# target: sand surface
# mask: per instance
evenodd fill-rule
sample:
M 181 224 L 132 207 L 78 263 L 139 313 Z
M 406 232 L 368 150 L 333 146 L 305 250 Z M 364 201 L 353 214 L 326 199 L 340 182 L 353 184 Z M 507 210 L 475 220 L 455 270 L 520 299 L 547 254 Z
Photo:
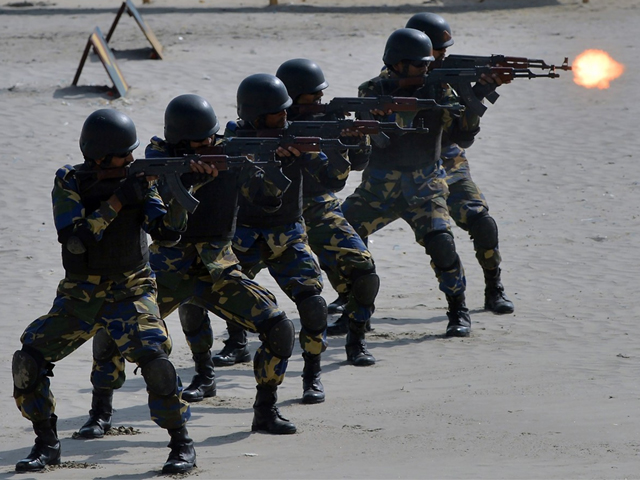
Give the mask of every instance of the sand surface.
M 356 95 L 357 85 L 378 73 L 386 37 L 417 11 L 440 12 L 452 25 L 455 44 L 450 53 L 516 55 L 560 62 L 592 47 L 605 50 L 626 67 L 625 74 L 604 90 L 580 88 L 566 72 L 559 79 L 519 80 L 498 90 L 501 96 L 483 118 L 481 134 L 468 153 L 475 179 L 484 192 L 500 229 L 504 284 L 517 309 L 514 315 L 499 316 L 483 311 L 483 278 L 467 234 L 455 228 L 458 250 L 466 268 L 473 332 L 469 339 L 444 339 L 446 302 L 425 256 L 407 225 L 398 221 L 371 237 L 371 247 L 382 281 L 368 344 L 378 363 L 367 369 L 347 365 L 343 338 L 333 338 L 323 359 L 324 405 L 300 405 L 302 361 L 298 344 L 279 394 L 282 412 L 299 426 L 297 435 L 280 437 L 250 433 L 255 384 L 250 364 L 218 370 L 218 396 L 193 406 L 189 430 L 197 445 L 198 467 L 189 477 L 212 478 L 636 479 L 640 477 L 639 259 L 640 193 L 636 124 L 638 119 L 640 52 L 637 32 L 640 5 L 633 0 L 499 0 L 385 1 L 364 0 L 284 2 L 274 9 L 267 1 L 157 0 L 136 6 L 164 48 L 164 60 L 150 60 L 150 45 L 132 18 L 123 15 L 110 42 L 130 90 L 124 99 L 107 95 L 101 85 L 112 85 L 97 57 L 89 56 L 76 87 L 70 87 L 90 33 L 98 26 L 106 36 L 121 2 L 102 0 L 54 0 L 23 6 L 0 5 L 0 209 L 0 293 L 0 391 L 1 395 L 0 478 L 77 479 L 144 479 L 158 476 L 167 455 L 168 436 L 149 419 L 143 380 L 128 367 L 129 380 L 115 396 L 115 425 L 136 427 L 141 433 L 83 442 L 71 437 L 85 421 L 90 404 L 90 343 L 56 365 L 52 388 L 56 396 L 64 465 L 39 475 L 13 475 L 14 464 L 29 452 L 35 436 L 12 400 L 11 359 L 25 325 L 48 310 L 63 272 L 49 200 L 55 171 L 61 164 L 81 162 L 78 139 L 83 120 L 95 109 L 113 106 L 134 119 L 142 143 L 162 132 L 164 107 L 176 95 L 193 92 L 208 98 L 222 121 L 234 120 L 237 84 L 250 73 L 274 73 L 283 60 L 310 57 L 321 66 L 330 84 L 325 97 Z M 172 358 L 184 382 L 193 376 L 193 364 L 175 313 L 168 320 L 175 346 Z M 297 310 L 265 273 L 257 279 L 272 289 L 297 325 Z M 341 197 L 351 193 L 361 178 L 354 173 Z M 225 324 L 216 317 L 213 329 L 222 337 Z M 323 295 L 329 302 L 336 297 L 328 285 Z

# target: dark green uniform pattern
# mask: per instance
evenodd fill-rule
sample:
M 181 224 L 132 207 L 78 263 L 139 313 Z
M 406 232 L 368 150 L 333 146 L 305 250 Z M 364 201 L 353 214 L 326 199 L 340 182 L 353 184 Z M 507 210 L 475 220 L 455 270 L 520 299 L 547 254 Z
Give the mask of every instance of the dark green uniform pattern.
M 446 180 L 449 190 L 447 203 L 451 217 L 459 227 L 468 232 L 470 220 L 490 210 L 484 196 L 477 185 L 472 179 L 469 164 L 465 154 L 465 150 L 454 144 L 447 148 L 443 148 L 442 155 L 443 165 L 446 171 Z M 476 248 L 476 257 L 484 270 L 494 270 L 500 266 L 501 258 L 498 247 L 491 249 Z
M 152 270 L 147 266 L 138 271 L 106 276 L 68 274 L 59 284 L 56 297 L 49 313 L 37 319 L 27 327 L 21 338 L 22 344 L 40 353 L 44 360 L 46 373 L 27 391 L 14 389 L 15 401 L 23 416 L 34 422 L 46 420 L 55 412 L 55 400 L 50 388 L 49 378 L 53 364 L 69 355 L 103 328 L 108 332 L 118 349 L 117 356 L 138 364 L 143 359 L 165 353 L 170 343 L 165 323 L 160 316 L 156 301 L 156 281 Z M 86 216 L 72 173 L 73 167 L 67 166 L 57 172 L 52 196 L 55 222 L 58 231 L 80 221 L 85 221 L 96 238 L 100 238 L 117 213 L 107 205 Z M 189 405 L 181 399 L 182 387 L 177 379 L 177 395 L 162 397 L 149 392 L 149 405 L 152 419 L 162 428 L 173 429 L 182 427 L 190 417 Z M 180 229 L 186 223 L 186 217 L 166 215 L 167 210 L 153 187 L 145 200 L 145 218 L 143 228 L 149 232 L 154 222 L 179 219 L 179 226 L 168 224 L 170 228 Z
M 304 226 L 301 222 L 292 224 L 261 229 L 261 228 L 237 226 L 233 247 L 240 261 L 243 270 L 250 278 L 254 278 L 264 267 L 268 268 L 270 274 L 278 284 L 285 294 L 293 301 L 308 292 L 319 294 L 323 287 L 320 268 L 317 263 L 309 246 Z M 324 332 L 313 334 L 302 328 L 299 334 L 301 348 L 306 352 L 315 355 L 325 351 L 327 347 L 326 337 Z
M 348 294 L 351 290 L 354 269 L 369 272 L 374 270 L 374 261 L 366 246 L 355 230 L 345 219 L 341 209 L 339 200 L 332 192 L 320 196 L 304 198 L 304 219 L 310 247 L 317 257 L 333 288 L 340 294 Z M 369 320 L 374 310 L 374 306 L 365 306 L 359 303 L 350 295 L 344 310 L 348 317 L 355 322 L 364 323 Z
M 439 163 L 430 163 L 426 161 L 411 168 L 394 169 L 393 165 L 386 167 L 369 164 L 363 173 L 361 184 L 356 189 L 343 203 L 342 210 L 347 220 L 363 239 L 401 217 L 411 226 L 418 244 L 425 246 L 425 237 L 431 236 L 436 232 L 451 232 L 447 200 L 448 190 L 445 178 L 445 171 Z M 463 266 L 459 264 L 450 270 L 438 269 L 432 261 L 432 267 L 439 281 L 439 289 L 448 295 L 455 296 L 465 291 L 466 283 Z M 385 117 L 384 121 L 394 121 L 401 127 L 413 127 L 414 112 L 399 112 Z M 374 82 L 366 82 L 359 88 L 359 96 L 374 96 L 378 94 Z M 441 118 L 442 127 L 445 131 L 455 125 L 454 118 L 445 110 Z M 452 91 L 447 89 L 439 103 L 458 103 Z M 378 78 L 388 78 L 391 74 L 385 69 Z

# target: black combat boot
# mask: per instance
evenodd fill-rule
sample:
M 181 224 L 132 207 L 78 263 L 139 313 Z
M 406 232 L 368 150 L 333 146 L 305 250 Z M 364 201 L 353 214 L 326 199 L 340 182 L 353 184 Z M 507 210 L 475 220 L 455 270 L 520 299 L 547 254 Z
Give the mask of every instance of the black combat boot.
M 184 474 L 196 467 L 196 454 L 193 441 L 189 436 L 186 426 L 176 429 L 169 429 L 168 431 L 171 437 L 170 443 L 168 445 L 171 451 L 162 469 L 162 473 L 167 474 Z
M 470 335 L 471 325 L 471 321 L 468 308 L 466 306 L 464 293 L 456 296 L 446 296 L 449 308 L 447 314 L 449 321 L 446 330 L 445 337 L 467 337 Z
M 337 298 L 327 306 L 328 314 L 342 314 L 344 310 L 344 306 L 348 301 L 348 296 L 345 294 L 339 294 Z
M 113 408 L 112 406 L 113 394 L 113 389 L 107 388 L 97 388 L 93 387 L 91 409 L 89 412 L 89 420 L 79 429 L 77 436 L 88 439 L 102 438 L 106 432 L 111 429 Z
M 195 367 L 196 375 L 193 376 L 191 383 L 182 393 L 182 398 L 188 402 L 197 402 L 201 401 L 205 398 L 216 396 L 216 385 L 214 367 L 210 351 L 192 355 L 195 362 Z
M 321 354 L 313 355 L 303 351 L 304 366 L 302 375 L 303 383 L 303 390 L 302 403 L 307 404 L 313 404 L 325 402 L 325 395 L 323 386 L 320 379 L 321 367 Z
M 348 315 L 344 312 L 335 322 L 327 326 L 327 336 L 339 336 L 347 334 L 349 329 L 348 325 L 349 323 Z M 365 332 L 369 332 L 373 331 L 370 320 L 367 320 L 366 325 Z
M 251 355 L 247 347 L 247 338 L 246 331 L 241 327 L 234 324 L 228 324 L 229 338 L 224 341 L 225 347 L 218 353 L 212 357 L 213 363 L 216 367 L 233 366 L 234 364 L 248 362 L 251 360 Z
M 504 288 L 501 282 L 501 272 L 500 268 L 492 270 L 484 270 L 485 286 L 485 309 L 497 314 L 508 314 L 514 312 L 514 305 L 506 295 L 504 292 Z
M 15 467 L 15 472 L 34 472 L 43 470 L 48 465 L 57 465 L 60 463 L 61 451 L 61 445 L 57 436 L 57 416 L 53 413 L 49 419 L 33 424 L 33 428 L 36 435 L 35 444 L 30 453 L 26 458 L 19 461 Z
M 328 336 L 338 336 L 345 335 L 348 331 L 348 316 L 343 313 L 336 321 L 328 325 L 326 331 Z
M 271 387 L 258 384 L 256 398 L 253 406 L 254 410 L 254 416 L 252 424 L 252 431 L 262 431 L 273 434 L 291 434 L 296 433 L 296 429 L 295 425 L 281 415 L 276 403 L 277 399 L 277 387 Z
M 355 366 L 370 366 L 375 364 L 376 360 L 367 349 L 365 338 L 365 332 L 366 326 L 364 324 L 351 321 L 349 324 L 349 330 L 347 334 L 345 347 L 348 361 Z

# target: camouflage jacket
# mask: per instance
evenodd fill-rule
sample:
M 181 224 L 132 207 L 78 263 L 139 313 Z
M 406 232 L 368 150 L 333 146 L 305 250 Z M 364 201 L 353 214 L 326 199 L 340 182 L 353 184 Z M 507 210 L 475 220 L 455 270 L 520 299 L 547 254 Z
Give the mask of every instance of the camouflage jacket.
M 478 124 L 480 119 L 475 115 L 464 113 L 459 116 L 455 116 L 447 110 L 442 111 L 398 112 L 390 115 L 375 117 L 379 120 L 395 122 L 401 127 L 412 127 L 423 126 L 429 128 L 429 133 L 412 133 L 391 137 L 391 147 L 381 149 L 374 144 L 370 164 L 378 168 L 387 168 L 405 170 L 410 170 L 417 166 L 422 166 L 438 162 L 441 152 L 442 145 L 448 145 L 459 139 L 468 138 L 472 140 L 479 130 Z M 391 78 L 393 74 L 386 68 L 381 71 L 380 75 L 360 85 L 358 94 L 362 97 L 373 96 L 388 94 L 399 96 L 413 96 L 424 98 L 425 92 L 419 87 L 413 87 L 384 92 L 380 80 Z M 441 89 L 433 95 L 438 103 L 449 105 L 459 105 L 459 99 L 454 90 L 448 85 L 443 85 Z
M 99 208 L 92 212 L 87 212 L 81 200 L 78 184 L 75 177 L 75 166 L 65 165 L 56 172 L 52 194 L 54 223 L 61 242 L 61 232 L 70 230 L 74 234 L 82 230 L 84 235 L 91 234 L 97 243 L 101 240 L 105 231 L 119 214 L 106 202 L 102 202 Z M 147 265 L 142 270 L 112 274 L 108 276 L 68 274 L 59 286 L 59 292 L 73 298 L 83 299 L 88 302 L 95 291 L 105 287 L 98 287 L 107 281 L 110 290 L 117 290 L 116 299 L 139 295 L 146 288 L 156 288 L 153 273 Z M 169 206 L 165 205 L 159 195 L 155 186 L 151 186 L 147 194 L 143 205 L 144 217 L 140 227 L 149 234 L 161 226 L 166 229 L 181 232 L 186 226 L 186 211 L 172 202 Z

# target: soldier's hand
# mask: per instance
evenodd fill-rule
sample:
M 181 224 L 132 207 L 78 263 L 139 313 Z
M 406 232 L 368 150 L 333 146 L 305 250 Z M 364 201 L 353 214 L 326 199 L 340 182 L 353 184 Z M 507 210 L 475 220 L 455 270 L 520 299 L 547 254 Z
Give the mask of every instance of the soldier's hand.
M 495 84 L 496 87 L 501 85 L 506 84 L 511 82 L 511 80 L 503 80 L 498 73 L 493 73 L 490 75 L 482 74 L 478 82 L 483 85 L 491 84 Z
M 287 158 L 292 156 L 295 157 L 299 157 L 302 153 L 297 149 L 291 146 L 289 146 L 285 148 L 283 147 L 278 147 L 275 153 L 276 153 L 277 156 Z
M 200 160 L 196 161 L 191 159 L 190 163 L 190 167 L 193 173 L 213 176 L 214 178 L 218 176 L 218 170 L 214 165 L 203 162 Z
M 392 114 L 393 112 L 394 111 L 390 109 L 385 112 L 384 110 L 376 109 L 372 109 L 374 110 L 370 110 L 370 113 L 375 116 L 387 116 Z
M 343 137 L 363 137 L 364 135 L 361 131 L 356 128 L 346 128 L 341 131 L 340 136 Z

